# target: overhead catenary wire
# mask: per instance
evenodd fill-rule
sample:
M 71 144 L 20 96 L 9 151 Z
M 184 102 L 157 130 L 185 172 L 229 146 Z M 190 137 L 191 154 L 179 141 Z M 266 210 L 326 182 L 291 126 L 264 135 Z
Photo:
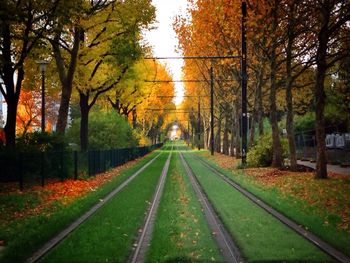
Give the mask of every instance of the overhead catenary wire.
M 143 59 L 158 60 L 170 60 L 179 59 L 188 60 L 193 59 L 195 60 L 200 59 L 204 60 L 213 59 L 238 59 L 242 57 L 238 55 L 224 55 L 222 56 L 172 56 L 166 57 L 168 56 L 162 57 L 146 57 Z

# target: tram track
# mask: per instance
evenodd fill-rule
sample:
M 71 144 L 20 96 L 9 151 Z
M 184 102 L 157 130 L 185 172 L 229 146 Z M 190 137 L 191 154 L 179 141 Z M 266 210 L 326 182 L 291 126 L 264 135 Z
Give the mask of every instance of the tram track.
M 30 257 L 25 261 L 28 263 L 33 263 L 37 262 L 44 256 L 61 242 L 68 237 L 70 233 L 71 233 L 81 225 L 99 210 L 103 206 L 124 189 L 139 175 L 154 162 L 157 160 L 162 153 L 158 153 L 155 157 L 150 160 L 118 186 L 108 194 L 101 199 L 93 206 L 81 216 L 78 218 L 67 227 L 60 232 L 43 245 Z
M 144 262 L 146 253 L 150 242 L 154 224 L 157 212 L 163 191 L 165 183 L 169 168 L 170 162 L 172 155 L 173 147 L 172 145 L 170 152 L 162 170 L 162 172 L 159 180 L 148 211 L 143 225 L 141 229 L 140 233 L 135 244 L 135 246 L 129 258 L 128 262 L 133 263 L 140 262 Z
M 193 188 L 198 199 L 201 204 L 203 211 L 205 217 L 209 227 L 214 236 L 214 238 L 225 262 L 243 262 L 243 259 L 239 250 L 217 214 L 213 206 L 208 199 L 203 189 L 198 181 L 195 176 L 193 171 L 186 160 L 181 152 L 179 152 L 180 159 Z
M 224 182 L 239 192 L 248 199 L 255 204 L 264 210 L 278 220 L 286 226 L 293 230 L 297 234 L 310 242 L 334 259 L 339 262 L 350 262 L 350 258 L 346 255 L 340 251 L 330 245 L 314 234 L 309 231 L 305 229 L 300 225 L 285 216 L 273 208 L 253 194 L 235 182 L 226 175 L 220 171 L 215 167 L 206 161 L 196 155 L 193 154 L 194 157 L 208 169 L 220 178 Z

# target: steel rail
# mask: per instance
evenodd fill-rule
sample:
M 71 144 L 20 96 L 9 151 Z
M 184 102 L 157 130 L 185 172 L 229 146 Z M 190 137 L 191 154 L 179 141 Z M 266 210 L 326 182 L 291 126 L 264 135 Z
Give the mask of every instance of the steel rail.
M 307 240 L 312 243 L 334 259 L 340 262 L 346 263 L 350 262 L 350 258 L 346 255 L 340 251 L 330 245 L 314 234 L 309 231 L 305 229 L 300 225 L 290 219 L 270 206 L 266 203 L 234 181 L 229 178 L 215 167 L 208 163 L 208 162 L 197 156 L 196 157 L 200 162 L 218 176 L 226 183 L 237 190 L 251 201 L 263 209 L 284 224 L 301 236 Z
M 137 241 L 135 248 L 132 252 L 129 258 L 129 262 L 133 263 L 140 262 L 144 262 L 147 249 L 151 240 L 151 236 L 153 231 L 154 223 L 159 205 L 160 201 L 163 191 L 169 167 L 173 149 L 173 145 L 163 168 L 160 178 L 157 185 L 156 190 L 152 199 L 151 205 L 147 214 L 144 224 Z
M 215 211 L 214 207 L 212 206 L 200 184 L 193 171 L 190 167 L 188 163 L 181 152 L 179 152 L 180 157 L 183 165 L 189 178 L 196 195 L 202 206 L 204 214 L 211 232 L 215 233 L 214 237 L 222 255 L 226 263 L 227 262 L 243 262 L 243 259 L 240 253 L 238 248 L 235 244 L 230 235 L 226 229 Z
M 141 173 L 159 157 L 163 153 L 159 153 L 159 154 L 149 161 L 144 165 L 137 171 L 122 183 L 103 198 L 86 212 L 67 227 L 54 237 L 47 242 L 40 248 L 29 258 L 27 259 L 26 263 L 32 263 L 36 262 L 40 259 L 64 239 L 79 226 L 83 223 L 90 217 L 100 208 L 105 204 L 118 193 L 122 190 L 134 179 Z

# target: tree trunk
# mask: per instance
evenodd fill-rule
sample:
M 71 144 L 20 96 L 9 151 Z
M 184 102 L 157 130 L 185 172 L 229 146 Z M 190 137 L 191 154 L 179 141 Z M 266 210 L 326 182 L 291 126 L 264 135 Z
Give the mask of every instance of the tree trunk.
M 11 98 L 6 101 L 7 103 L 7 113 L 6 124 L 4 128 L 6 139 L 6 146 L 8 149 L 13 148 L 15 148 L 16 130 L 16 118 L 18 102 L 16 104 L 15 99 L 16 98 Z
M 281 146 L 279 130 L 278 125 L 277 111 L 276 100 L 276 91 L 277 87 L 276 87 L 277 59 L 276 55 L 277 37 L 273 35 L 272 42 L 270 58 L 270 92 L 269 96 L 270 112 L 270 120 L 272 128 L 272 141 L 273 145 L 272 167 L 282 167 L 282 146 Z M 273 12 L 272 27 L 272 34 L 275 34 L 277 27 L 277 6 L 274 6 L 272 12 Z
M 24 71 L 23 66 L 26 55 L 24 49 L 22 52 L 23 58 L 18 61 L 17 68 L 18 68 L 17 72 L 13 69 L 11 45 L 12 47 L 11 39 L 10 26 L 7 24 L 3 24 L 1 30 L 2 46 L 1 50 L 2 56 L 2 66 L 3 82 L 6 88 L 6 94 L 3 93 L 5 100 L 7 104 L 7 111 L 6 124 L 4 128 L 6 140 L 6 149 L 15 148 L 16 138 L 16 118 L 20 92 L 22 86 L 22 82 L 24 78 Z M 14 82 L 14 77 L 16 73 L 17 73 L 16 80 L 16 85 Z
M 257 118 L 259 134 L 261 137 L 264 133 L 264 131 L 263 116 L 264 112 L 262 99 L 262 95 L 263 79 L 264 75 L 263 68 L 260 70 L 259 79 L 259 85 L 257 85 L 257 90 L 256 94 L 257 100 Z
M 80 143 L 81 151 L 87 151 L 88 149 L 88 128 L 89 110 L 89 106 L 88 102 L 89 98 L 89 94 L 86 94 L 86 95 L 80 92 L 79 91 L 80 99 L 80 108 L 81 114 L 80 139 Z
M 224 128 L 223 145 L 223 154 L 228 155 L 229 153 L 229 133 L 228 135 L 229 131 L 229 118 L 227 113 L 225 113 L 225 121 Z
M 316 72 L 315 92 L 316 108 L 315 110 L 316 114 L 316 147 L 317 151 L 316 164 L 316 170 L 315 179 L 327 179 L 326 149 L 325 144 L 325 121 L 324 117 L 325 97 L 324 84 L 327 68 L 327 63 L 326 59 L 327 53 L 327 45 L 329 36 L 328 32 L 329 13 L 328 10 L 324 13 L 328 14 L 328 16 L 323 16 L 322 26 L 318 36 L 318 40 L 319 44 L 317 49 L 316 62 L 317 67 Z
M 58 114 L 57 125 L 57 131 L 64 134 L 67 124 L 71 94 L 72 94 L 73 82 L 77 61 L 79 48 L 82 37 L 83 32 L 81 28 L 76 27 L 74 33 L 74 39 L 72 51 L 70 53 L 70 61 L 68 67 L 66 67 L 61 52 L 59 44 L 60 33 L 57 34 L 55 38 L 52 42 L 53 51 L 58 71 L 61 84 L 62 91 L 59 110 Z
M 292 53 L 294 38 L 294 23 L 293 19 L 294 9 L 293 3 L 290 7 L 290 14 L 291 16 L 288 21 L 288 40 L 286 50 L 286 104 L 287 108 L 286 125 L 287 135 L 289 147 L 290 163 L 290 167 L 292 171 L 296 171 L 297 168 L 296 149 L 294 131 L 294 120 L 293 103 L 292 86 L 293 82 L 292 71 Z
M 221 133 L 222 119 L 222 115 L 221 112 L 218 118 L 217 127 L 217 131 L 215 135 L 215 147 L 214 147 L 216 152 L 221 153 Z
M 273 145 L 272 167 L 281 167 L 282 165 L 282 150 L 278 125 L 277 113 L 276 98 L 276 89 L 275 70 L 273 70 L 273 66 L 271 66 L 270 85 L 270 94 L 269 98 L 270 108 L 270 120 L 272 128 L 272 141 Z M 274 62 L 271 63 L 274 64 Z
M 235 115 L 234 120 L 235 134 L 236 158 L 240 158 L 241 156 L 241 151 L 240 144 L 241 146 L 240 127 L 240 122 L 239 124 L 240 116 L 240 112 L 239 108 L 240 104 L 238 98 L 234 104 L 234 111 Z
M 137 116 L 136 109 L 133 109 L 132 114 L 132 121 L 133 129 L 136 129 L 137 123 Z

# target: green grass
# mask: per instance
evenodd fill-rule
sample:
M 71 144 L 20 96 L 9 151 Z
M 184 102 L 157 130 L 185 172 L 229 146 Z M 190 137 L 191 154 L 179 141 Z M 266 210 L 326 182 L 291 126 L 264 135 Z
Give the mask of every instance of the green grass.
M 157 213 L 151 245 L 147 255 L 147 262 L 194 262 L 199 261 L 203 262 L 216 261 L 222 261 L 220 253 L 213 239 L 202 212 L 201 207 L 198 201 L 187 176 L 185 174 L 179 159 L 178 154 L 173 155 L 161 202 Z
M 137 177 L 125 188 L 101 208 L 90 218 L 49 253 L 42 261 L 45 262 L 125 262 L 130 252 L 138 230 L 144 219 L 146 210 L 153 195 L 167 155 L 163 154 L 142 173 Z
M 158 153 L 153 153 L 131 168 L 123 171 L 120 175 L 113 178 L 112 181 L 105 184 L 97 190 L 83 197 L 76 200 L 68 206 L 63 206 L 56 203 L 56 208 L 52 209 L 54 212 L 50 211 L 51 214 L 44 213 L 16 220 L 6 227 L 0 226 L 0 237 L 7 241 L 6 248 L 0 253 L 0 262 L 23 262 L 37 250 L 44 242 L 48 240 L 72 222 L 107 194 L 124 181 Z M 24 196 L 14 202 L 22 204 L 28 196 Z
M 209 161 L 214 166 L 231 179 L 267 203 L 274 208 L 299 224 L 303 225 L 307 229 L 347 255 L 350 255 L 350 242 L 349 233 L 340 230 L 335 227 L 335 225 L 339 220 L 339 216 L 332 214 L 327 214 L 323 211 L 324 215 L 319 213 L 319 209 L 291 196 L 284 195 L 276 188 L 267 189 L 255 182 L 244 174 L 244 171 L 234 171 L 234 173 L 228 171 Z M 327 225 L 324 224 L 324 217 L 328 218 L 329 224 Z M 344 209 L 346 209 L 346 203 L 344 203 Z M 296 185 L 293 187 L 297 188 L 300 186 Z
M 198 176 L 199 181 L 205 190 L 209 198 L 241 250 L 244 258 L 249 262 L 265 262 L 270 261 L 293 262 L 307 261 L 308 262 L 323 262 L 330 259 L 325 254 L 281 223 L 263 210 L 252 203 L 245 197 L 228 185 L 197 161 L 191 156 L 185 155 L 194 171 Z

